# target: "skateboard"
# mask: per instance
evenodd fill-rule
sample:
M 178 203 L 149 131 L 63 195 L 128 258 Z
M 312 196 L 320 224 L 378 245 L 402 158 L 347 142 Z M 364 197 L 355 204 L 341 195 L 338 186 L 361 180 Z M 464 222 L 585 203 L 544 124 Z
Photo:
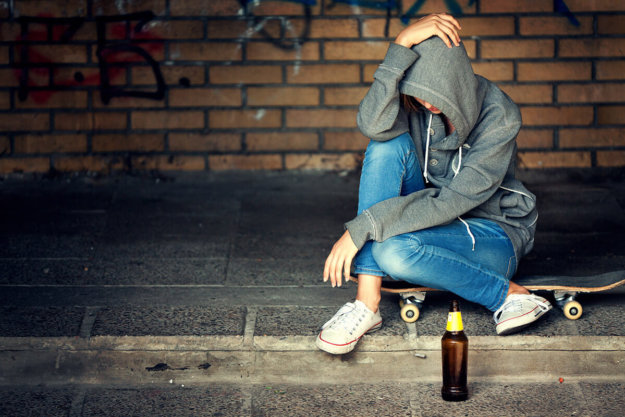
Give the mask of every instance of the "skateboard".
M 575 320 L 581 317 L 583 310 L 582 306 L 575 298 L 580 293 L 589 293 L 606 291 L 625 284 L 625 269 L 592 276 L 521 276 L 513 278 L 514 282 L 525 287 L 531 291 L 549 291 L 553 293 L 556 304 L 568 319 Z M 414 286 L 408 282 L 390 279 L 383 279 L 382 286 L 382 292 L 400 294 L 400 315 L 405 322 L 410 323 L 417 321 L 424 303 L 427 292 L 442 291 L 433 288 Z M 351 276 L 349 280 L 358 283 L 358 278 Z

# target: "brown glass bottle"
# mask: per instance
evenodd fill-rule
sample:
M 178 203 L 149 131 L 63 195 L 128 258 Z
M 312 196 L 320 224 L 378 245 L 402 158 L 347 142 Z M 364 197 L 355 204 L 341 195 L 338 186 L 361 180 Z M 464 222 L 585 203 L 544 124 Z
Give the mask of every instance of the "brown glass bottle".
M 443 385 L 441 390 L 442 398 L 447 401 L 463 401 L 468 398 L 467 375 L 468 339 L 464 333 L 461 315 L 457 300 L 453 300 L 451 304 L 448 317 L 447 327 L 445 332 L 441 341 L 442 347 L 442 363 Z

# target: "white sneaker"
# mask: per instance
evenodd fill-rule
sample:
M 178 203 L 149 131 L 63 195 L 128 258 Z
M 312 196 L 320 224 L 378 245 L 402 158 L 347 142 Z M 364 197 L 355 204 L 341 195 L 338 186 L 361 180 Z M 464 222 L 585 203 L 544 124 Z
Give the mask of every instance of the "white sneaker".
M 503 305 L 494 313 L 493 317 L 496 323 L 496 330 L 498 335 L 505 335 L 513 333 L 522 329 L 535 321 L 552 308 L 551 303 L 545 298 L 532 294 L 510 294 L 506 299 Z
M 347 303 L 327 322 L 323 326 L 316 340 L 316 346 L 322 350 L 332 354 L 344 354 L 353 350 L 356 344 L 364 334 L 378 330 L 382 327 L 382 319 L 380 315 L 379 310 L 375 313 L 370 310 L 360 301 L 357 300 L 353 303 Z

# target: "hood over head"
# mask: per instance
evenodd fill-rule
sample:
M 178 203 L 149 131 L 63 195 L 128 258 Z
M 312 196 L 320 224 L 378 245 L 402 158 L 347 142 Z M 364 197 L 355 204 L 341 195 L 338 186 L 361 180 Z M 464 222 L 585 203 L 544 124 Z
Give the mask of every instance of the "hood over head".
M 422 99 L 437 107 L 451 122 L 457 131 L 459 142 L 456 147 L 460 146 L 464 142 L 476 123 L 481 109 L 484 93 L 478 94 L 478 79 L 474 73 L 468 56 L 463 43 L 459 46 L 450 48 L 438 37 L 432 37 L 410 48 L 420 56 L 406 72 L 399 86 L 400 93 Z

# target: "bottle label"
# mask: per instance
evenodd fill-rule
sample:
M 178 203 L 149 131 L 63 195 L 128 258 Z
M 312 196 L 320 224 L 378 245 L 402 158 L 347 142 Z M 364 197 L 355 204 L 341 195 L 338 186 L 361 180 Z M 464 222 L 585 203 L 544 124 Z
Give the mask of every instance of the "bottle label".
M 461 312 L 457 311 L 459 312 L 449 312 L 446 330 L 449 331 L 463 331 L 463 325 L 461 316 Z

